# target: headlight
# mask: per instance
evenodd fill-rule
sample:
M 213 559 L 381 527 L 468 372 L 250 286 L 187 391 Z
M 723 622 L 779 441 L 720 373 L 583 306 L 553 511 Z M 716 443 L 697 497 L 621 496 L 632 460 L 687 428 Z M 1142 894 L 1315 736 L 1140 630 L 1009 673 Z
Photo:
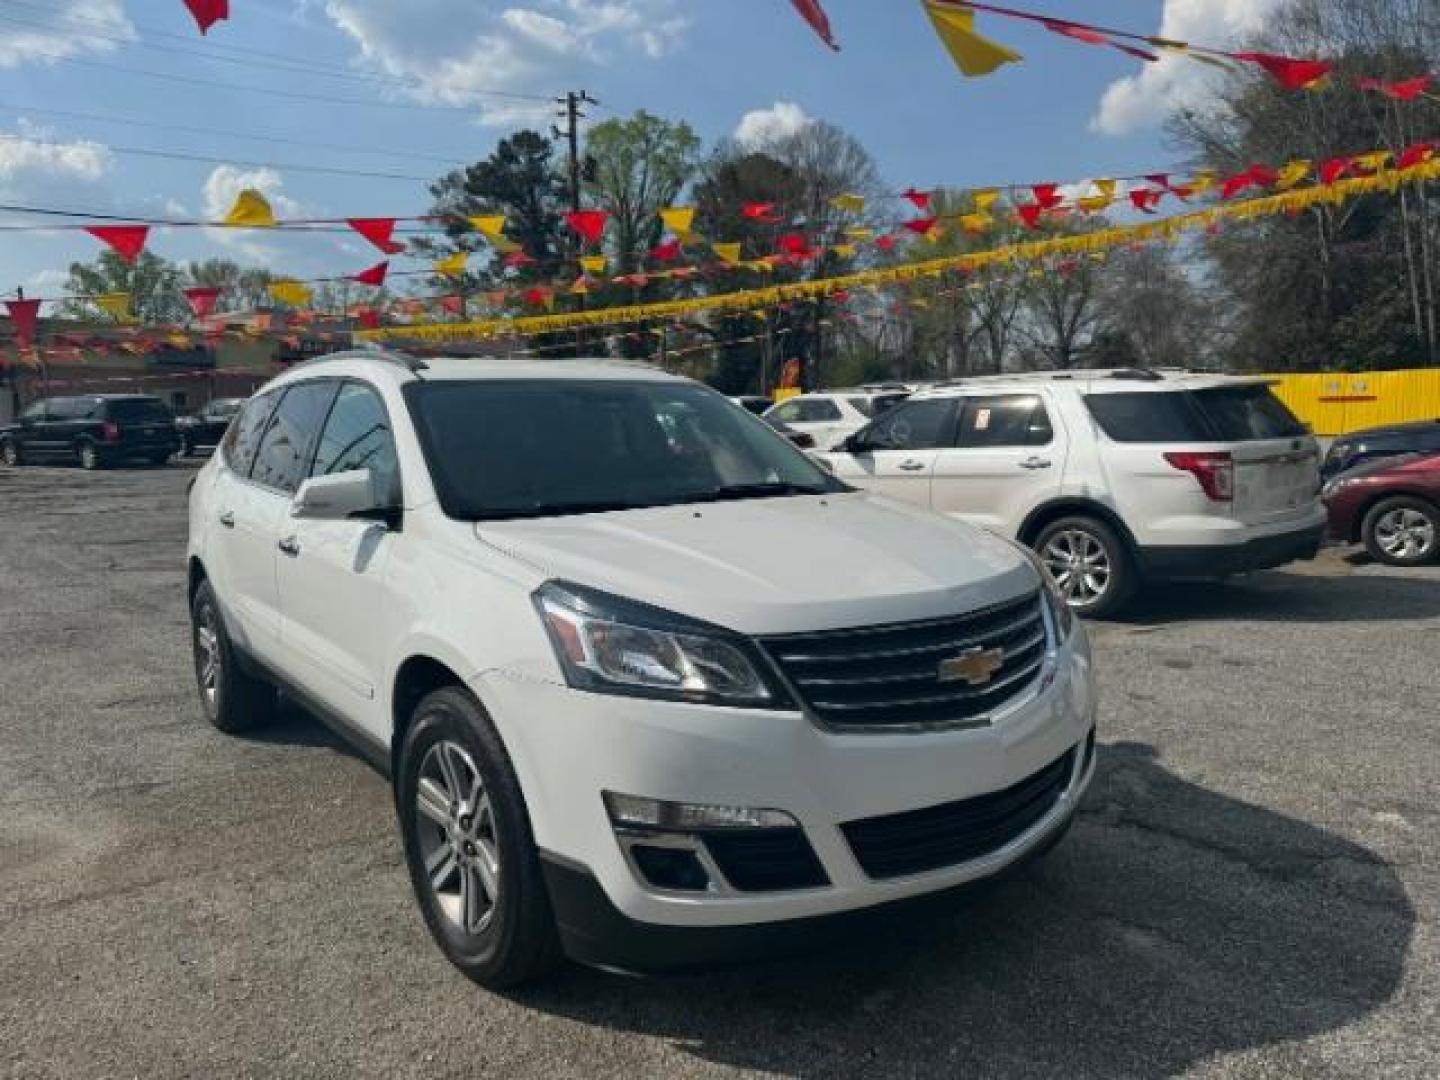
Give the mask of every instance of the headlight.
M 738 636 L 686 617 L 568 583 L 549 582 L 535 593 L 535 601 L 570 686 L 587 691 L 749 707 L 785 707 L 785 693 L 763 674 L 763 664 L 748 642 Z
M 1070 637 L 1075 621 L 1074 613 L 1046 566 L 1036 553 L 1023 545 L 1016 545 L 1018 550 L 1029 559 L 1040 577 L 1042 598 L 1045 604 L 1049 621 L 1055 635 L 1057 644 L 1062 643 Z

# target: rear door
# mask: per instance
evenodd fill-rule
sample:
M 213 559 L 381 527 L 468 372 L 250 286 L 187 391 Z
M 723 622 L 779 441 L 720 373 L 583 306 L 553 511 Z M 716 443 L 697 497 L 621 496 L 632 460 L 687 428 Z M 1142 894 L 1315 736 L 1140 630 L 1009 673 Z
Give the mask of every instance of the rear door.
M 44 414 L 36 420 L 31 441 L 32 448 L 44 454 L 52 455 L 69 451 L 71 447 L 70 432 L 74 424 L 74 417 L 81 404 L 75 398 L 52 398 L 47 402 Z
M 282 615 L 281 637 L 290 665 L 289 673 L 326 705 L 368 727 L 377 738 L 388 739 L 389 732 L 378 727 L 373 711 L 378 677 L 389 659 L 385 651 L 389 636 L 384 630 L 395 612 L 386 583 L 391 552 L 400 535 L 381 520 L 287 520 L 282 530 L 286 543 L 276 563 Z M 403 500 L 392 425 L 383 401 L 374 389 L 357 381 L 342 384 L 322 431 L 309 475 L 322 476 L 369 468 L 378 491 L 388 493 L 388 504 L 398 508 Z
M 1266 385 L 1257 383 L 1202 389 L 1192 393 L 1220 441 L 1229 443 L 1234 465 L 1233 516 L 1248 525 L 1263 525 L 1291 518 L 1314 507 L 1320 493 L 1319 444 Z
M 955 398 L 936 398 L 909 402 L 895 408 L 854 436 L 860 447 L 853 453 L 837 451 L 830 458 L 837 476 L 857 486 L 926 508 L 931 506 L 931 483 L 937 457 L 953 440 L 958 405 Z
M 1057 413 L 1040 393 L 1014 393 L 965 396 L 954 444 L 938 453 L 931 487 L 933 509 L 1008 536 L 1014 536 L 1029 511 L 1060 490 L 1070 444 Z

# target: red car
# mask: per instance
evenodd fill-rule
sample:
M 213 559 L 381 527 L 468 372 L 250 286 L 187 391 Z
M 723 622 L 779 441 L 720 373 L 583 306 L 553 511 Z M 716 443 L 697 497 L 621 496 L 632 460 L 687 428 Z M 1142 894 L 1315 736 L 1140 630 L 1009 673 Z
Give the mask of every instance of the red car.
M 1410 455 L 1374 461 L 1345 472 L 1329 481 L 1324 488 L 1331 538 L 1341 542 L 1363 542 L 1371 556 L 1382 563 L 1398 566 L 1413 566 L 1436 561 L 1440 553 L 1440 453 Z

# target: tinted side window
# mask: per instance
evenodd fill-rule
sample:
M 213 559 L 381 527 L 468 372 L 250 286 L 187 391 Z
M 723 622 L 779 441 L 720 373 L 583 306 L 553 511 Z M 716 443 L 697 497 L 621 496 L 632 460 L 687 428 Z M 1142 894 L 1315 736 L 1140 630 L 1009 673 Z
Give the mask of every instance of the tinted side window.
M 849 398 L 850 405 L 863 415 L 867 417 L 872 417 L 877 414 L 872 406 L 872 400 L 868 398 Z
M 48 419 L 54 421 L 68 420 L 74 418 L 77 414 L 77 400 L 73 398 L 56 398 L 50 400 L 48 404 Z
M 124 399 L 107 402 L 103 410 L 103 417 L 119 422 L 140 423 L 161 423 L 173 420 L 173 413 L 164 403 L 157 399 Z
M 42 400 L 31 404 L 20 415 L 20 419 L 33 421 L 46 419 L 48 403 Z
M 771 417 L 781 422 L 788 423 L 797 422 L 800 418 L 801 403 L 795 399 L 783 403 L 776 407 Z
M 375 480 L 376 490 L 389 493 L 391 506 L 400 503 L 398 459 L 388 416 L 382 401 L 374 391 L 358 383 L 347 383 L 340 390 L 320 438 L 310 476 L 320 476 L 369 468 Z
M 1085 401 L 1093 417 L 1103 432 L 1114 441 L 1124 443 L 1199 442 L 1216 441 L 1216 435 L 1187 392 L 1120 392 L 1086 395 Z
M 221 452 L 230 468 L 242 476 L 248 476 L 259 441 L 276 403 L 277 397 L 276 393 L 268 393 L 251 399 L 246 405 L 239 418 L 229 427 L 221 444 Z
M 336 390 L 336 383 L 328 381 L 300 383 L 289 388 L 281 399 L 260 442 L 250 474 L 256 482 L 286 493 L 293 493 L 307 474 L 311 452 Z
M 830 422 L 841 418 L 839 407 L 829 399 L 818 398 L 801 400 L 799 422 Z
M 938 399 L 914 402 L 895 408 L 868 429 L 864 442 L 876 449 L 891 449 L 908 450 L 931 449 L 949 445 L 952 432 L 955 402 L 951 400 Z
M 985 398 L 970 398 L 966 400 L 957 443 L 961 447 L 1016 447 L 1048 445 L 1054 438 L 1054 431 L 1043 404 L 1037 395 L 1011 395 Z

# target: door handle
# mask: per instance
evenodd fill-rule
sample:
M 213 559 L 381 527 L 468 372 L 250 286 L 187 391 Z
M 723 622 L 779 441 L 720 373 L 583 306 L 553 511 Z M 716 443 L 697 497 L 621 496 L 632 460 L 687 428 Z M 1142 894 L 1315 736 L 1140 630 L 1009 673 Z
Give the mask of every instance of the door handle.
M 1029 470 L 1035 470 L 1046 469 L 1052 467 L 1052 462 L 1050 459 L 1038 457 L 1030 457 L 1020 462 L 1020 467 Z
M 277 546 L 280 551 L 285 554 L 292 557 L 297 557 L 300 553 L 300 544 L 294 535 L 283 538 L 277 542 Z
M 905 461 L 898 465 L 898 469 L 909 472 L 915 472 L 924 470 L 926 466 L 925 462 L 913 461 Z
M 221 525 L 227 528 L 234 528 L 235 524 L 235 516 L 233 512 L 227 510 L 219 515 L 219 521 Z

